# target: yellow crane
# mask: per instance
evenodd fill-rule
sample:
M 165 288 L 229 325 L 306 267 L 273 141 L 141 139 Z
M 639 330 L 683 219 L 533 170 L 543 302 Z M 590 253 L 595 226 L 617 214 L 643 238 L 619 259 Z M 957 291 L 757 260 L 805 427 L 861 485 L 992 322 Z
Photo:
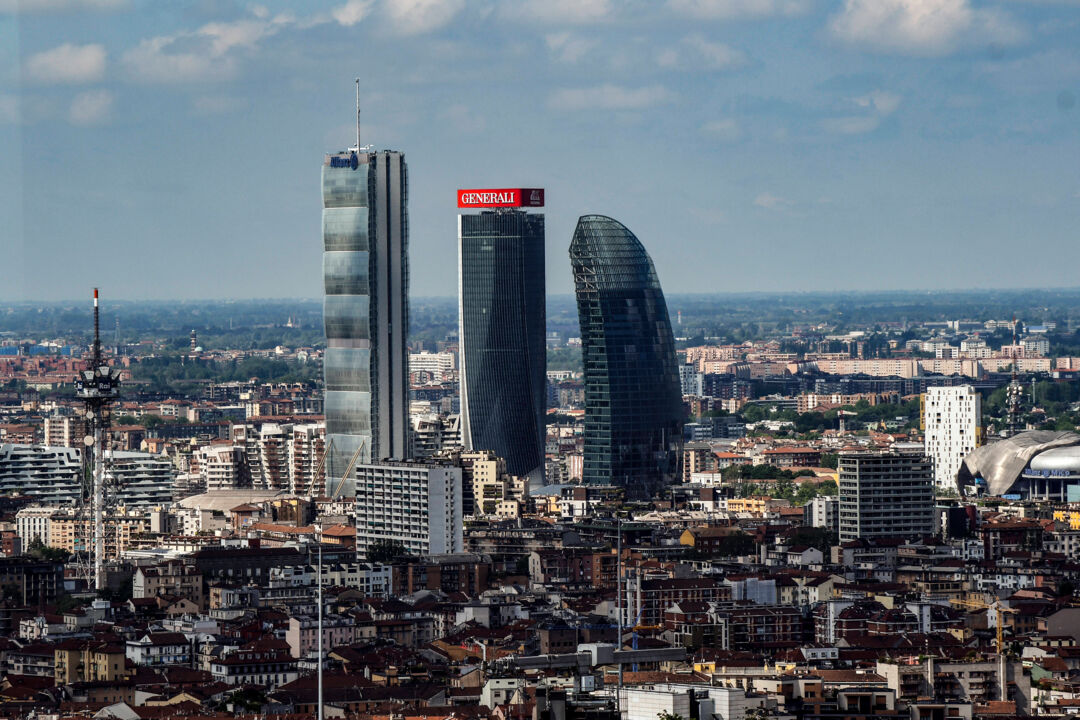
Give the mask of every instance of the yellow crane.
M 996 639 L 996 648 L 999 655 L 1003 655 L 1004 651 L 1003 618 L 1001 614 L 1018 614 L 1017 610 L 1005 606 L 996 600 L 991 603 L 987 603 L 981 600 L 971 599 L 966 600 L 960 599 L 950 599 L 950 603 L 955 606 L 973 610 L 989 610 L 993 609 L 997 614 L 995 621 Z

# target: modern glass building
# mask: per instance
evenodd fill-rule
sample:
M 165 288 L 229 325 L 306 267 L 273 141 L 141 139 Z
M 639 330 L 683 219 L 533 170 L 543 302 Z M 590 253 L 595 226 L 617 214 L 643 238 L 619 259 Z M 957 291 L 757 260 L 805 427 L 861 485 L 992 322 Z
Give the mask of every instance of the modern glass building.
M 585 424 L 583 482 L 624 486 L 628 498 L 651 498 L 659 489 L 678 478 L 682 439 L 682 402 L 673 335 L 665 300 L 650 257 L 634 234 L 616 220 L 595 214 L 580 217 L 570 248 L 581 330 L 585 383 Z
M 489 450 L 505 460 L 508 474 L 528 478 L 533 488 L 543 485 L 546 390 L 545 216 L 512 209 L 500 209 L 458 216 L 461 413 L 463 442 L 466 450 Z
M 408 260 L 407 171 L 402 152 L 348 152 L 327 155 L 322 169 L 323 213 L 324 326 L 327 342 L 324 364 L 327 457 L 325 467 L 328 494 L 353 495 L 355 470 L 342 482 L 351 459 L 359 448 L 358 464 L 387 458 L 404 459 L 408 457 Z

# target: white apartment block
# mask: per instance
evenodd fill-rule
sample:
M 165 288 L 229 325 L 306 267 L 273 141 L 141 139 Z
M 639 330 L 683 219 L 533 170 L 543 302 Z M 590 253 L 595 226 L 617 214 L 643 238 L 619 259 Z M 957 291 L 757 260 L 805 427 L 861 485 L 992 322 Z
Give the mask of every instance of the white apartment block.
M 73 416 L 51 416 L 44 419 L 44 442 L 45 446 L 64 447 L 81 447 L 85 431 L 85 422 L 80 418 Z
M 442 376 L 455 370 L 456 364 L 456 358 L 453 353 L 445 352 L 434 353 L 426 352 L 410 353 L 408 364 L 409 372 L 429 372 L 438 376 Z
M 1050 351 L 1050 344 L 1048 339 L 1044 337 L 1028 337 L 1021 340 L 1020 343 L 1025 357 L 1042 357 L 1048 355 Z
M 198 448 L 198 465 L 204 487 L 209 491 L 243 488 L 252 486 L 247 466 L 246 453 L 243 447 L 232 445 L 209 445 Z
M 45 545 L 49 545 L 50 529 L 51 516 L 59 510 L 59 507 L 26 507 L 19 510 L 16 515 L 16 532 L 23 542 L 23 547 L 27 548 L 35 539 Z
M 981 444 L 981 395 L 971 386 L 929 387 L 923 398 L 923 417 L 926 454 L 933 459 L 935 485 L 940 488 L 958 489 L 956 480 L 962 460 Z
M 409 553 L 422 555 L 463 552 L 462 469 L 449 463 L 384 461 L 378 464 L 358 465 L 356 469 L 356 497 L 355 504 L 357 553 L 362 559 L 373 544 L 382 541 L 401 541 Z

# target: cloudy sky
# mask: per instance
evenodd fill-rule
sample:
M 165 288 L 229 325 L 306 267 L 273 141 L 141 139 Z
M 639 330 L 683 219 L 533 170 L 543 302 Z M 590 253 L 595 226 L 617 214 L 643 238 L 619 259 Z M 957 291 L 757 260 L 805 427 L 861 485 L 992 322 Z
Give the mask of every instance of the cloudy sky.
M 320 169 L 324 153 L 345 147 L 354 138 L 354 78 L 361 77 L 363 142 L 404 151 L 409 163 L 413 295 L 454 295 L 456 187 L 544 187 L 547 191 L 548 292 L 571 292 L 567 247 L 578 215 L 602 212 L 623 221 L 649 248 L 667 292 L 777 290 L 1078 286 L 1080 261 L 1080 1 L 1062 0 L 352 0 L 327 3 L 206 0 L 0 0 L 0 300 L 77 299 L 95 284 L 117 298 L 315 297 L 321 292 Z

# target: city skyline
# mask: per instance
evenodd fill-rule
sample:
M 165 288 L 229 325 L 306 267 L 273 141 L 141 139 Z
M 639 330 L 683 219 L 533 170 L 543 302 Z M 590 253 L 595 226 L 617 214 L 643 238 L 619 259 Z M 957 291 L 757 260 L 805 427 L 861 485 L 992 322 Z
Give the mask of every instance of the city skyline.
M 86 275 L 117 298 L 316 297 L 321 273 L 310 252 L 316 184 L 302 182 L 309 157 L 354 144 L 352 80 L 359 73 L 371 82 L 371 100 L 362 111 L 362 141 L 410 153 L 416 297 L 453 297 L 454 187 L 517 184 L 548 188 L 548 231 L 554 247 L 568 242 L 577 216 L 596 211 L 623 218 L 653 243 L 658 275 L 688 292 L 814 290 L 828 277 L 830 288 L 950 288 L 963 266 L 965 287 L 1075 286 L 1069 271 L 1080 251 L 1071 240 L 1080 204 L 1080 179 L 1069 161 L 1080 147 L 1074 128 L 1080 70 L 1073 8 L 1067 4 L 936 0 L 832 3 L 752 0 L 674 0 L 662 6 L 597 1 L 577 3 L 351 2 L 253 5 L 59 1 L 0 7 L 0 50 L 15 71 L 0 79 L 0 151 L 15 159 L 0 174 L 6 258 L 0 273 L 0 300 L 75 299 Z M 563 255 L 551 252 L 547 272 L 551 294 L 570 294 L 572 279 Z M 1034 241 L 1055 263 L 1004 263 Z M 246 268 L 223 287 L 213 269 L 221 265 Z M 456 160 L 462 147 L 471 151 L 468 169 Z

